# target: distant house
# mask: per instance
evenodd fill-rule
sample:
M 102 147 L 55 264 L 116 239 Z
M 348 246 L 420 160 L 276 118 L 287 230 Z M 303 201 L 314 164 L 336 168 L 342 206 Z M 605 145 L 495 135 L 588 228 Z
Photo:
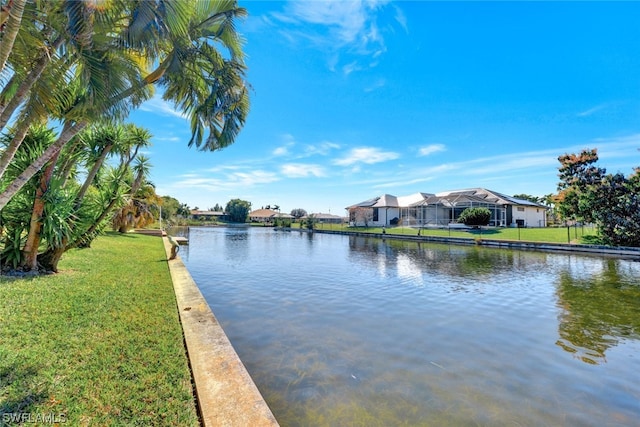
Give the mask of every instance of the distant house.
M 195 210 L 195 209 L 190 211 L 190 218 L 192 219 L 205 221 L 224 220 L 228 219 L 226 213 L 218 211 L 209 211 Z
M 299 219 L 305 220 L 312 215 L 316 223 L 330 223 L 339 224 L 345 222 L 346 219 L 343 217 L 326 213 L 313 213 L 315 214 L 305 215 Z
M 353 225 L 363 225 L 382 226 L 399 225 L 423 227 L 440 227 L 455 223 L 465 209 L 473 207 L 483 207 L 489 209 L 491 216 L 489 225 L 507 227 L 546 227 L 546 206 L 526 200 L 516 198 L 482 188 L 473 188 L 436 193 L 417 193 L 407 196 L 399 197 L 387 194 L 355 204 L 346 208 L 349 213 L 349 222 Z
M 287 214 L 282 214 L 274 210 L 268 209 L 259 209 L 253 211 L 249 213 L 249 218 L 251 222 L 272 222 L 274 219 L 279 218 L 289 217 L 294 218 Z

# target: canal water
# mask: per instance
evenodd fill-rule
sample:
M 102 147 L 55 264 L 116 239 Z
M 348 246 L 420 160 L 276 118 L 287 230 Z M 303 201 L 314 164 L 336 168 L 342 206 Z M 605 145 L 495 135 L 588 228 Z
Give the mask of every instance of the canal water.
M 585 256 L 412 242 L 245 227 L 190 228 L 189 246 L 180 248 L 182 258 L 281 426 L 547 425 L 616 426 L 637 425 L 640 415 L 640 262 Z

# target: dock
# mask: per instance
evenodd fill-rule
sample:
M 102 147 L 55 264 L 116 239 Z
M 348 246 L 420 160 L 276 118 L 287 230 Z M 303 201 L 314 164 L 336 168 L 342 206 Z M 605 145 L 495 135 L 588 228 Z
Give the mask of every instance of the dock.
M 134 232 L 140 234 L 148 235 L 157 236 L 163 237 L 167 235 L 166 231 L 158 229 L 135 229 Z M 181 236 L 170 236 L 174 241 L 180 245 L 188 245 L 188 238 Z
M 188 245 L 188 240 L 186 237 L 180 236 L 172 236 L 173 240 L 180 245 Z

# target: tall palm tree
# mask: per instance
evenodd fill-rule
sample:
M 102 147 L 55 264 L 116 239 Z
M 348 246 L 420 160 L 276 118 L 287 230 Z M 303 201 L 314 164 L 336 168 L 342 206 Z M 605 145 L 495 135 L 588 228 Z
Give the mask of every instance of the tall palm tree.
M 8 57 L 13 47 L 14 42 L 20 28 L 22 17 L 26 4 L 26 0 L 10 0 L 0 13 L 0 30 L 2 33 L 2 42 L 0 45 L 0 73 L 3 71 Z
M 0 210 L 13 197 L 25 182 L 39 170 L 74 136 L 88 125 L 89 120 L 108 113 L 119 112 L 126 114 L 128 107 L 136 106 L 149 95 L 148 86 L 157 83 L 165 88 L 165 99 L 173 101 L 191 117 L 193 135 L 190 144 L 204 150 L 215 150 L 230 145 L 244 123 L 249 107 L 248 92 L 244 79 L 244 68 L 240 37 L 235 31 L 234 20 L 245 15 L 246 11 L 238 6 L 235 0 L 222 1 L 204 0 L 197 2 L 189 8 L 177 6 L 180 2 L 157 0 L 153 2 L 116 3 L 136 6 L 126 10 L 129 18 L 116 44 L 103 41 L 105 34 L 114 34 L 113 28 L 100 33 L 98 26 L 92 28 L 92 40 L 99 40 L 101 57 L 86 41 L 88 34 L 86 26 L 78 25 L 79 19 L 70 19 L 69 27 L 78 29 L 73 42 L 79 46 L 85 73 L 81 74 L 90 84 L 81 86 L 93 89 L 80 98 L 76 97 L 74 107 L 64 113 L 65 120 L 73 122 L 53 145 L 0 194 Z M 115 72 L 118 68 L 104 59 L 111 55 L 121 59 L 133 59 L 132 53 L 152 55 L 159 65 L 145 77 L 136 79 L 133 72 L 124 79 L 122 72 Z M 147 29 L 155 42 L 141 50 L 136 39 L 140 33 L 147 34 Z M 230 59 L 223 58 L 215 46 L 221 46 L 227 50 Z M 71 17 L 81 16 L 86 10 L 79 7 Z M 118 84 L 126 81 L 130 83 L 128 90 Z M 209 134 L 203 145 L 204 138 L 208 128 Z M 107 88 L 112 95 L 105 96 Z M 175 14 L 162 12 L 175 10 Z
M 49 246 L 46 252 L 38 256 L 38 260 L 46 270 L 57 271 L 57 265 L 62 255 L 69 249 L 82 246 L 88 246 L 104 225 L 106 220 L 119 205 L 127 203 L 145 181 L 151 166 L 147 157 L 138 154 L 139 150 L 149 144 L 151 134 L 145 129 L 129 124 L 121 127 L 121 131 L 115 133 L 120 137 L 115 141 L 111 150 L 113 154 L 119 155 L 120 161 L 118 167 L 110 169 L 106 184 L 102 190 L 101 197 L 104 199 L 88 212 L 84 202 L 86 191 L 81 198 L 75 196 L 74 209 L 68 213 L 70 221 L 73 217 L 83 217 L 83 221 L 75 226 L 70 234 L 55 244 Z M 109 132 L 103 128 L 100 132 Z M 102 166 L 106 165 L 102 161 Z
M 117 125 L 103 125 L 89 130 L 86 134 L 86 141 L 87 145 L 91 150 L 93 163 L 89 169 L 85 180 L 77 195 L 77 203 L 80 204 L 86 193 L 92 183 L 107 157 L 116 144 L 121 143 L 124 137 L 124 126 Z
M 34 219 L 33 211 L 37 209 L 34 205 L 34 200 L 46 193 L 47 187 L 43 182 L 49 183 L 45 176 L 46 170 L 40 176 L 30 180 L 24 188 L 19 197 L 0 212 L 0 220 L 4 234 L 3 262 L 8 260 L 16 267 L 22 264 L 25 256 L 23 248 L 25 242 L 29 245 L 37 245 L 34 234 L 24 239 L 28 232 L 33 228 L 33 233 L 39 233 L 40 229 L 32 226 L 41 218 Z M 11 179 L 20 172 L 21 168 L 33 161 L 42 151 L 56 139 L 53 129 L 42 126 L 34 126 L 24 144 L 18 152 L 15 160 L 7 172 L 6 179 Z M 8 144 L 11 139 L 12 135 L 8 134 L 1 137 L 3 145 Z M 43 214 L 40 209 L 39 214 Z

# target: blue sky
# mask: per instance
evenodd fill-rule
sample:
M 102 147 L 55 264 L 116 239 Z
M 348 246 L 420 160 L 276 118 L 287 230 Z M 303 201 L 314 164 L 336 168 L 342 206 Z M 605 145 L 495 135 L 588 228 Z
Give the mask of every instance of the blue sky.
M 640 2 L 395 2 L 369 1 L 240 1 L 250 14 L 238 27 L 246 40 L 248 80 L 252 87 L 252 106 L 246 125 L 234 145 L 212 154 L 188 148 L 189 125 L 173 108 L 156 96 L 131 115 L 130 120 L 151 130 L 154 136 L 149 153 L 153 165 L 152 178 L 160 195 L 170 195 L 191 206 L 206 209 L 238 197 L 251 202 L 253 208 L 276 204 L 286 213 L 295 208 L 342 215 L 346 206 L 386 193 L 397 195 L 483 187 L 507 194 L 525 193 L 539 196 L 556 192 L 558 155 L 598 147 L 601 166 L 612 172 L 631 173 L 640 160 Z

